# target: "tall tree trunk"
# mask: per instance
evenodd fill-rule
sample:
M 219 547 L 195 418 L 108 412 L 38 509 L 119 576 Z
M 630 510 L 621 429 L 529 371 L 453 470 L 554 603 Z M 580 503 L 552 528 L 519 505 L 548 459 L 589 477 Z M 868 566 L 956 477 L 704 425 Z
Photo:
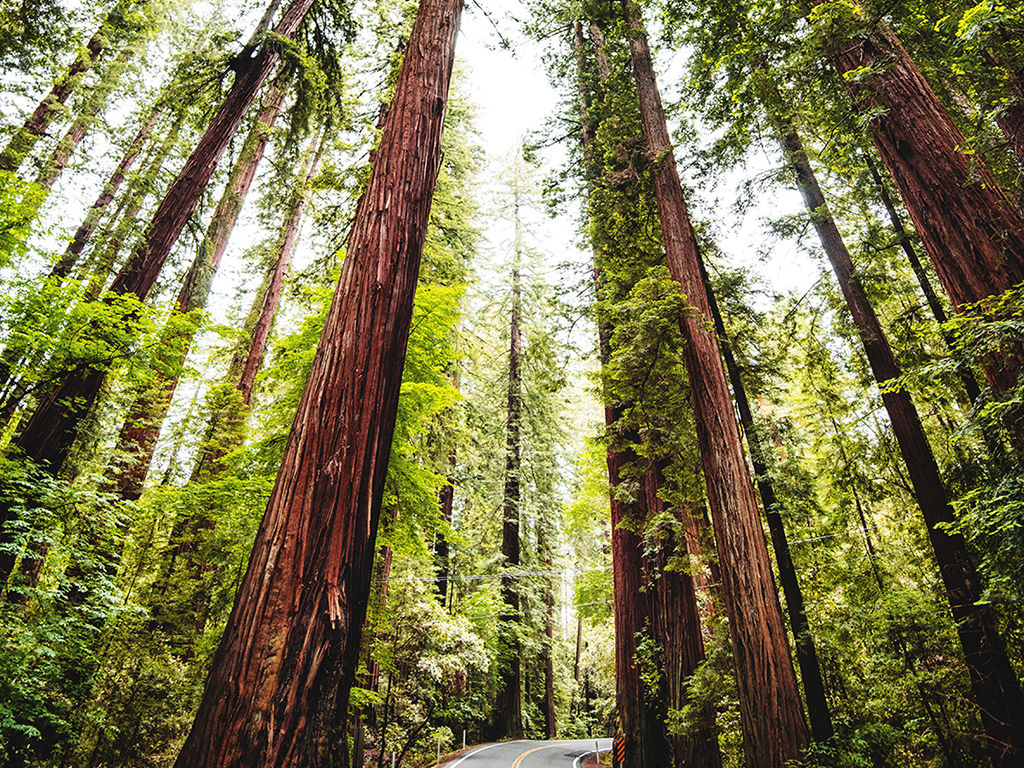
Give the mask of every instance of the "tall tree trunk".
M 240 396 L 242 409 L 233 399 L 216 409 L 207 427 L 192 474 L 192 481 L 210 477 L 224 468 L 223 460 L 229 451 L 241 443 L 247 422 L 249 406 L 257 375 L 262 366 L 274 317 L 277 310 L 293 252 L 297 243 L 312 181 L 316 176 L 327 135 L 319 134 L 310 141 L 303 166 L 279 232 L 274 259 L 269 265 L 243 326 L 242 342 L 233 354 L 225 380 Z
M 195 722 L 175 766 L 327 766 L 341 759 L 339 753 L 365 615 L 376 533 L 393 433 L 416 284 L 432 195 L 441 157 L 440 142 L 462 0 L 422 0 L 413 28 L 366 189 L 358 206 L 338 287 L 250 561 L 213 664 Z
M 950 332 L 944 327 L 948 317 L 933 287 L 922 262 L 912 244 L 910 236 L 905 227 L 887 186 L 871 157 L 865 154 L 865 160 L 871 177 L 878 191 L 894 232 L 918 282 L 930 311 L 939 326 L 942 337 L 951 353 L 955 353 L 955 341 Z M 958 363 L 958 376 L 971 404 L 976 403 L 981 395 L 980 388 L 974 376 L 965 365 Z
M 118 2 L 104 19 L 99 28 L 77 54 L 66 72 L 58 79 L 36 107 L 32 114 L 11 138 L 0 154 L 0 171 L 16 171 L 36 143 L 59 113 L 69 96 L 77 89 L 86 73 L 104 51 L 118 18 L 133 2 Z
M 655 532 L 657 540 L 648 545 L 647 581 L 652 601 L 652 625 L 654 637 L 660 650 L 666 685 L 667 709 L 680 710 L 690 702 L 686 683 L 706 658 L 693 578 L 688 572 L 670 566 L 671 558 L 686 554 L 683 516 L 689 516 L 689 510 L 668 510 L 659 495 L 662 484 L 662 468 L 655 464 L 643 476 L 643 493 L 648 518 L 662 518 L 670 512 L 677 521 Z M 686 736 L 675 734 L 669 736 L 675 766 L 700 766 L 704 768 L 719 768 L 722 764 L 715 726 L 715 712 L 709 704 L 701 713 L 702 727 L 694 733 Z
M 512 276 L 512 300 L 510 324 L 509 365 L 506 428 L 506 447 L 503 510 L 502 549 L 504 568 L 510 570 L 517 569 L 520 563 L 520 539 L 522 384 L 520 362 L 522 352 L 521 319 L 522 308 L 519 259 L 520 236 L 519 201 L 517 189 L 515 203 L 515 249 Z M 498 690 L 495 707 L 495 732 L 498 738 L 522 739 L 522 675 L 520 651 L 515 625 L 521 624 L 519 587 L 516 574 L 510 572 L 502 578 L 502 599 L 509 612 L 501 617 L 499 633 L 499 657 L 500 661 Z
M 757 486 L 762 500 L 795 643 L 795 649 L 804 689 L 812 738 L 818 742 L 828 741 L 834 734 L 830 710 L 826 699 L 824 683 L 814 641 L 807 618 L 802 591 L 792 558 L 781 514 L 783 507 L 778 498 L 769 473 L 768 456 L 756 427 L 752 410 L 715 295 L 712 289 L 702 256 L 700 266 L 703 281 L 707 291 L 708 302 L 748 448 Z
M 544 678 L 544 700 L 543 709 L 546 738 L 550 740 L 557 737 L 557 722 L 554 687 L 554 638 L 555 608 L 554 579 L 552 573 L 554 565 L 550 537 L 545 520 L 539 520 L 537 526 L 537 548 L 549 573 L 544 580 L 544 638 L 542 642 L 541 660 Z
M 124 199 L 115 215 L 111 217 L 102 235 L 97 238 L 89 257 L 83 266 L 76 270 L 76 276 L 89 279 L 82 296 L 85 301 L 96 301 L 108 286 L 108 280 L 118 262 L 121 252 L 129 243 L 142 241 L 146 235 L 132 237 L 135 232 L 141 229 L 138 223 L 138 218 L 161 175 L 165 165 L 177 146 L 180 134 L 185 122 L 185 113 L 181 110 L 144 170 L 140 170 L 138 177 L 132 180 L 125 192 Z
M 192 265 L 186 274 L 167 328 L 157 343 L 163 360 L 154 381 L 135 400 L 118 438 L 117 453 L 126 460 L 117 473 L 115 491 L 121 499 L 137 500 L 141 495 L 164 420 L 168 411 L 194 337 L 199 328 L 198 317 L 183 319 L 184 315 L 193 315 L 205 309 L 215 275 L 265 152 L 271 130 L 282 108 L 287 88 L 285 76 L 281 76 L 268 91 L 254 125 L 246 137 Z
M 85 104 L 55 148 L 35 180 L 35 184 L 48 191 L 60 176 L 67 165 L 74 151 L 85 136 L 99 112 L 105 104 L 112 91 L 119 85 L 134 52 L 129 43 L 107 68 L 98 84 L 94 87 Z
M 172 127 L 139 179 L 129 185 L 125 200 L 111 221 L 116 223 L 101 240 L 104 244 L 102 252 L 89 259 L 89 266 L 83 270 L 89 277 L 89 282 L 83 293 L 83 301 L 93 301 L 99 296 L 122 244 L 129 236 L 145 198 L 151 189 L 163 164 L 176 144 L 182 122 L 180 118 Z M 48 353 L 44 350 L 32 350 L 26 355 L 21 347 L 7 347 L 0 355 L 0 404 L 0 423 L 7 424 L 26 395 L 45 384 L 45 380 L 39 379 L 31 382 L 21 381 L 15 373 L 17 369 L 26 370 L 38 369 Z M 53 335 L 61 333 L 64 326 L 63 317 Z M 71 270 L 78 256 L 68 260 L 67 271 Z M 65 259 L 66 253 L 54 268 L 55 272 Z M 0 563 L 0 575 L 5 571 Z
M 665 678 L 660 669 L 652 670 L 651 665 L 660 665 L 660 659 L 652 658 L 650 652 L 655 644 L 652 597 L 645 584 L 644 540 L 634 530 L 645 518 L 642 499 L 626 500 L 621 498 L 624 468 L 639 461 L 632 449 L 618 449 L 610 445 L 606 454 L 611 490 L 612 560 L 615 633 L 616 705 L 619 732 L 626 741 L 626 762 L 622 768 L 670 768 L 673 764 L 673 750 L 665 726 L 668 691 Z M 612 428 L 622 415 L 615 408 L 605 406 L 606 427 Z
M 280 59 L 281 49 L 276 45 L 268 45 L 239 72 L 229 92 L 197 146 L 172 184 L 155 212 L 144 243 L 134 252 L 108 289 L 115 295 L 133 294 L 144 300 L 158 278 L 163 265 L 214 172 L 219 160 L 260 88 Z M 82 420 L 91 410 L 108 373 L 101 367 L 91 367 L 86 370 L 73 370 L 42 400 L 14 443 L 27 457 L 57 472 L 66 458 Z M 290 38 L 303 20 L 314 0 L 294 0 L 274 30 L 277 36 Z
M 103 214 L 112 201 L 131 168 L 142 152 L 153 130 L 163 113 L 166 106 L 158 103 L 149 113 L 140 129 L 127 149 L 121 161 L 86 214 L 67 247 L 51 271 L 50 276 L 60 278 L 68 276 L 80 257 Z
M 264 293 L 259 313 L 238 382 L 237 388 L 242 395 L 243 404 L 249 405 L 257 374 L 263 364 L 272 323 L 281 297 L 284 282 L 297 241 L 308 200 L 310 186 L 319 171 L 320 159 L 327 136 L 322 135 L 313 139 L 309 149 L 311 153 L 304 177 L 298 180 L 298 187 L 293 197 L 283 224 L 277 248 L 277 256 L 267 289 Z
M 700 272 L 696 240 L 690 223 L 639 8 L 632 0 L 623 0 L 629 27 L 629 44 L 648 155 L 652 163 L 654 189 L 669 270 L 695 311 L 682 320 L 684 361 L 687 368 L 708 499 L 714 525 L 737 674 L 746 764 L 752 768 L 780 768 L 786 761 L 798 759 L 807 745 L 808 736 L 759 514 L 715 334 L 705 324 L 711 313 Z
M 965 141 L 906 50 L 890 29 L 866 29 L 855 37 L 824 41 L 839 74 L 870 68 L 871 76 L 843 79 L 857 112 L 872 115 L 873 139 L 898 188 L 917 231 L 955 308 L 1007 290 L 1024 280 L 1024 226 L 1018 213 L 978 158 L 965 156 L 959 148 Z
M 775 120 L 781 142 L 818 236 L 833 268 L 861 339 L 873 374 L 877 382 L 929 534 L 965 656 L 974 699 L 979 708 L 984 728 L 1002 765 L 1016 765 L 1024 745 L 1024 698 L 993 616 L 985 605 L 979 605 L 983 591 L 964 537 L 946 530 L 956 519 L 914 403 L 905 390 L 890 390 L 888 384 L 902 375 L 880 323 L 868 299 L 809 162 L 802 143 L 789 117 L 776 115 Z
M 644 500 L 635 494 L 629 499 L 624 494 L 624 467 L 636 465 L 638 458 L 629 445 L 639 439 L 637 435 L 624 435 L 621 446 L 609 441 L 606 451 L 610 492 L 610 510 L 612 533 L 613 607 L 615 630 L 615 656 L 617 731 L 626 741 L 626 768 L 668 768 L 673 762 L 673 745 L 666 728 L 667 683 L 660 656 L 640 658 L 638 653 L 643 637 L 652 641 L 642 645 L 649 650 L 664 637 L 654 638 L 654 600 L 651 592 L 645 589 L 647 579 L 643 538 L 634 531 L 645 519 Z M 590 97 L 586 82 L 586 58 L 582 24 L 577 21 L 574 25 L 574 48 L 578 78 L 578 100 L 582 129 L 581 138 L 590 195 L 603 172 L 601 161 L 595 156 L 593 144 L 597 128 L 589 111 Z M 590 30 L 602 88 L 612 74 L 605 52 L 605 40 L 599 28 L 592 24 Z M 600 359 L 603 369 L 610 362 L 612 329 L 607 319 L 599 314 L 597 323 Z M 599 300 L 612 300 L 601 278 L 605 255 L 595 245 L 593 270 L 595 293 Z M 611 404 L 611 394 L 605 392 L 605 425 L 609 435 L 620 429 L 621 410 Z M 582 641 L 582 626 L 580 622 L 577 639 L 577 677 Z M 655 681 L 656 690 L 647 690 L 646 678 Z M 658 665 L 655 670 L 643 669 L 652 663 Z

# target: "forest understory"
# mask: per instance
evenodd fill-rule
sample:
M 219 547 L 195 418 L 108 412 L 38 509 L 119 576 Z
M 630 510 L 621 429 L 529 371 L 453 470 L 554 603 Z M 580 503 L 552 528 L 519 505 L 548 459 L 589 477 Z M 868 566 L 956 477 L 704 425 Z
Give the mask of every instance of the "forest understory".
M 1 0 L 0 30 L 0 766 L 94 768 L 423 768 L 492 741 L 615 738 L 618 768 L 1020 768 L 1024 754 L 1024 5 L 987 0 L 789 1 L 392 0 Z

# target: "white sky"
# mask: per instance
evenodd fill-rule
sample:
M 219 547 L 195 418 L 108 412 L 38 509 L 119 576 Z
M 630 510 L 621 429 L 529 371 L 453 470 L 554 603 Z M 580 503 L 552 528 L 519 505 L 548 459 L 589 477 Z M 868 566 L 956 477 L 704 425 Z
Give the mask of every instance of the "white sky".
M 558 111 L 558 95 L 544 67 L 541 44 L 519 33 L 510 17 L 526 18 L 526 14 L 518 0 L 500 0 L 486 4 L 503 33 L 512 43 L 512 50 L 501 48 L 493 25 L 472 2 L 464 14 L 456 51 L 468 70 L 469 95 L 478 107 L 477 121 L 488 157 L 494 162 L 511 154 L 528 133 L 542 129 L 547 118 Z M 778 185 L 741 218 L 730 211 L 744 179 L 762 174 L 780 160 L 764 152 L 754 153 L 748 166 L 728 173 L 718 180 L 687 178 L 686 148 L 675 148 L 683 180 L 697 190 L 690 202 L 695 218 L 712 222 L 720 248 L 726 253 L 730 264 L 754 271 L 773 291 L 805 293 L 820 276 L 819 265 L 793 242 L 778 242 L 771 238 L 762 220 L 803 211 L 798 192 Z M 660 50 L 657 54 L 660 88 L 668 101 L 680 77 L 684 55 Z M 541 239 L 560 250 L 576 244 L 575 220 L 572 216 L 548 221 Z M 543 153 L 550 166 L 565 162 L 565 149 L 556 145 Z M 557 38 L 550 38 L 549 45 L 559 45 Z M 771 254 L 762 260 L 758 255 L 766 251 Z

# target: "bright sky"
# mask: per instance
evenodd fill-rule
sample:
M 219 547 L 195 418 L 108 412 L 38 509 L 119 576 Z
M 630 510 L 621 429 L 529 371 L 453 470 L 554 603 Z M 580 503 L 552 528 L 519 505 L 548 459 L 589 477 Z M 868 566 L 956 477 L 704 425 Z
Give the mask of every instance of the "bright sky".
M 512 43 L 511 50 L 500 48 L 494 26 L 472 2 L 463 17 L 456 53 L 467 66 L 470 96 L 478 106 L 477 121 L 488 157 L 495 163 L 511 154 L 527 134 L 542 129 L 546 119 L 558 110 L 558 95 L 544 68 L 542 45 L 520 34 L 509 17 L 526 18 L 527 14 L 518 0 L 503 0 L 486 4 L 503 33 Z M 695 217 L 713 222 L 718 242 L 732 265 L 754 270 L 775 291 L 805 293 L 820 276 L 818 264 L 793 243 L 772 241 L 762 220 L 803 210 L 797 191 L 778 187 L 771 191 L 771 197 L 756 205 L 742 218 L 730 210 L 744 179 L 764 173 L 780 160 L 764 152 L 754 153 L 748 167 L 731 172 L 713 184 L 707 179 L 686 178 L 685 148 L 676 150 L 684 180 L 698 191 L 690 202 Z M 546 222 L 543 240 L 563 250 L 576 242 L 575 221 L 568 217 Z M 662 50 L 658 55 L 659 83 L 665 97 L 669 97 L 679 77 L 683 56 Z M 545 160 L 551 165 L 564 163 L 565 149 L 556 145 L 545 152 Z M 559 41 L 552 36 L 547 43 L 558 46 Z M 771 255 L 763 259 L 758 255 L 765 250 Z

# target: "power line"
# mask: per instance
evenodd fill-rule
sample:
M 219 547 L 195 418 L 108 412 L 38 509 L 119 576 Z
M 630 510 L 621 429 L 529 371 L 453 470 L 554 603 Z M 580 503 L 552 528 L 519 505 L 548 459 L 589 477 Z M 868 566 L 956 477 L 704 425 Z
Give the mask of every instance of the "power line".
M 524 572 L 511 572 L 503 574 L 473 574 L 457 576 L 415 577 L 414 576 L 389 578 L 385 580 L 377 579 L 373 580 L 374 584 L 400 582 L 441 582 L 508 579 L 539 576 L 560 575 L 568 573 L 579 573 L 611 570 L 611 566 L 604 567 L 584 568 L 570 568 L 566 569 Z

